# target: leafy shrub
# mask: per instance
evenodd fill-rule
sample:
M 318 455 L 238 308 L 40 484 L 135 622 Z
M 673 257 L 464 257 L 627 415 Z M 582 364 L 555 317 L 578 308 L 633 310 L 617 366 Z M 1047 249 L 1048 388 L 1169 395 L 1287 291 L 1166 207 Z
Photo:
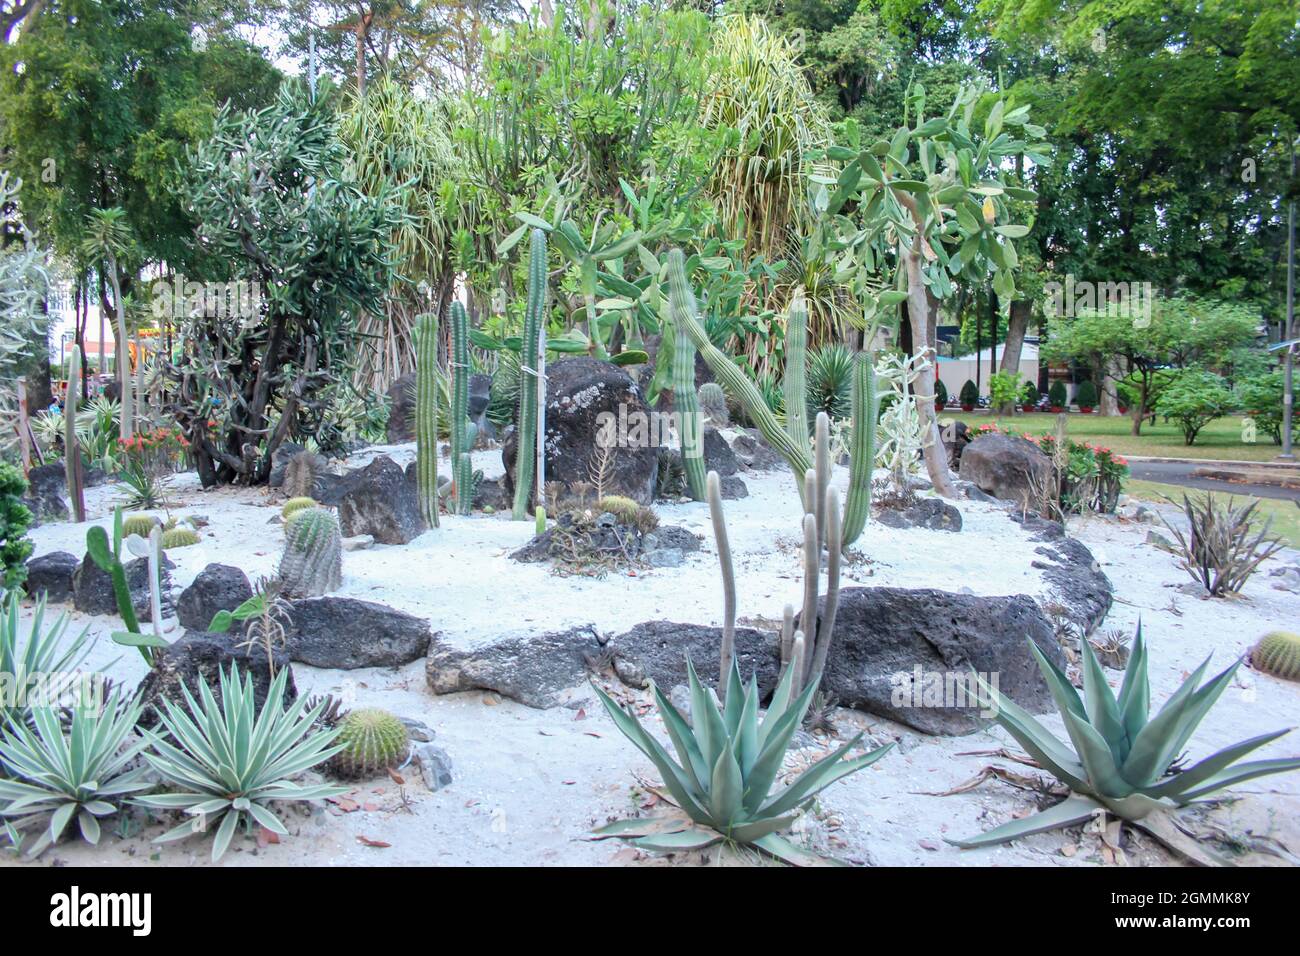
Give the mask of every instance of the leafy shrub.
M 1049 403 L 1052 408 L 1064 409 L 1068 403 L 1067 389 L 1065 383 L 1059 379 L 1051 383 L 1048 392 Z
M 979 401 L 979 392 L 978 388 L 973 381 L 968 379 L 962 386 L 959 392 L 959 402 L 963 408 L 977 406 Z
M 999 371 L 990 376 L 989 381 L 990 400 L 993 407 L 1000 410 L 1013 404 L 1019 391 L 1017 384 L 1017 376 L 1009 371 Z
M 1075 401 L 1080 408 L 1096 408 L 1098 404 L 1098 394 L 1096 386 L 1090 379 L 1086 379 L 1078 386 L 1075 396 Z
M 1237 402 L 1243 412 L 1254 420 L 1258 428 L 1269 436 L 1275 445 L 1281 443 L 1282 412 L 1284 393 L 1284 378 L 1282 372 L 1275 371 L 1249 377 L 1238 385 Z M 1292 426 L 1300 426 L 1300 422 L 1294 422 Z
M 1176 421 L 1180 425 L 1186 445 L 1193 445 L 1199 432 L 1206 424 L 1230 410 L 1233 398 L 1224 379 L 1214 373 L 1197 369 L 1187 369 L 1177 373 L 1161 391 L 1155 405 L 1155 412 Z
M 1022 404 L 1031 406 L 1036 405 L 1040 397 L 1040 393 L 1036 385 L 1032 382 L 1026 381 L 1023 386 L 1020 397 Z
M 0 461 L 0 561 L 3 567 L 3 586 L 7 590 L 20 586 L 26 579 L 27 573 L 26 562 L 33 552 L 33 544 L 25 535 L 31 524 L 32 513 L 21 501 L 29 486 L 20 469 Z
M 941 407 L 946 406 L 949 396 L 945 385 L 941 379 L 936 378 L 935 387 L 936 405 Z

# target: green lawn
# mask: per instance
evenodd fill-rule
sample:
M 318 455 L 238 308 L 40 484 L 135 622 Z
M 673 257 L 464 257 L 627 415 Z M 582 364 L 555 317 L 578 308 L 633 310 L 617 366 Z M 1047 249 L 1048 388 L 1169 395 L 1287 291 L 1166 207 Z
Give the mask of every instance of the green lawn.
M 1281 450 L 1267 435 L 1259 434 L 1256 444 L 1242 442 L 1241 417 L 1219 418 L 1203 428 L 1193 446 L 1186 446 L 1178 425 L 1158 419 L 1155 427 L 1144 423 L 1141 436 L 1131 436 L 1131 417 L 1104 417 L 1094 414 L 1069 413 L 1066 417 L 1071 438 L 1102 444 L 1123 455 L 1228 460 L 1272 461 Z M 1004 427 L 1039 433 L 1051 432 L 1055 426 L 1055 415 L 1048 413 L 1017 413 L 999 420 Z M 946 409 L 941 417 L 960 419 L 973 428 L 997 418 L 985 410 L 968 413 Z
M 1246 498 L 1260 502 L 1254 514 L 1261 521 L 1271 519 L 1270 532 L 1280 537 L 1293 547 L 1300 548 L 1300 509 L 1290 500 L 1262 498 L 1246 495 L 1235 496 L 1239 499 Z M 1124 492 L 1133 498 L 1164 503 L 1166 496 L 1181 505 L 1183 492 L 1193 496 L 1204 494 L 1198 490 L 1169 484 L 1137 480 L 1129 480 L 1124 483 Z M 1216 499 L 1222 497 L 1227 498 L 1216 493 Z

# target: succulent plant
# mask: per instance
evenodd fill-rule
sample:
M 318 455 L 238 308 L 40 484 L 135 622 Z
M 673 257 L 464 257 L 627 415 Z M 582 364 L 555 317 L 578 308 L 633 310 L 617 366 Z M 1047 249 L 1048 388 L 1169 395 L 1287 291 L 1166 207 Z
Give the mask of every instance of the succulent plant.
M 341 583 L 342 543 L 339 523 L 333 512 L 326 508 L 316 507 L 298 511 L 285 526 L 286 542 L 279 569 L 279 576 L 284 585 L 284 593 L 290 597 L 313 597 L 323 595 L 339 587 Z
M 163 532 L 161 539 L 161 545 L 164 550 L 169 550 L 197 545 L 200 541 L 200 537 L 197 532 L 190 528 L 174 527 Z
M 305 509 L 318 506 L 318 502 L 314 499 L 310 497 L 294 497 L 287 500 L 281 509 L 281 515 L 283 519 L 287 520 L 294 514 Z
M 438 436 L 438 397 L 439 387 L 437 377 L 438 319 L 436 313 L 424 313 L 418 317 L 416 335 L 417 360 L 416 365 L 417 386 L 416 405 L 417 470 L 417 491 L 421 513 L 429 527 L 439 527 Z
M 725 392 L 721 386 L 715 382 L 706 382 L 700 386 L 697 392 L 697 398 L 699 409 L 709 424 L 717 428 L 726 428 L 730 423 L 730 419 Z
M 79 393 L 82 376 L 83 359 L 80 347 L 73 344 L 69 362 L 69 373 L 64 408 L 64 459 L 66 480 L 73 522 L 85 522 L 84 479 L 80 448 L 76 430 L 77 411 L 80 405 Z
M 469 453 L 473 443 L 468 412 L 469 379 L 473 370 L 470 365 L 468 319 L 464 306 L 457 300 L 451 304 L 450 310 L 452 341 L 450 373 L 452 383 L 450 415 L 451 435 L 451 457 L 455 479 L 455 492 L 454 509 L 456 514 L 465 515 L 472 511 L 473 485 Z
M 407 757 L 409 746 L 409 733 L 401 720 L 387 711 L 376 708 L 366 708 L 348 712 L 338 723 L 339 733 L 336 742 L 344 747 L 330 761 L 330 769 L 339 776 L 350 779 L 360 779 L 374 776 L 401 763 Z
M 153 528 L 161 525 L 161 521 L 155 516 L 143 514 L 132 514 L 123 518 L 122 533 L 125 538 L 134 535 L 147 539 Z
M 122 510 L 119 506 L 114 513 L 114 529 L 111 543 L 107 532 L 103 527 L 96 525 L 88 529 L 86 536 L 87 552 L 93 562 L 110 577 L 117 606 L 127 631 L 133 634 L 141 633 L 121 556 L 123 520 Z M 141 648 L 147 660 L 152 659 L 145 648 Z
M 1257 669 L 1288 680 L 1300 681 L 1300 635 L 1291 632 L 1275 631 L 1263 636 L 1250 651 L 1251 664 Z
M 318 474 L 324 463 L 324 459 L 315 453 L 304 450 L 293 455 L 286 465 L 284 483 L 284 489 L 291 499 L 309 498 L 315 493 Z
M 1152 813 L 1184 806 L 1244 780 L 1300 768 L 1300 758 L 1274 759 L 1237 763 L 1246 754 L 1284 735 L 1289 729 L 1264 734 L 1222 749 L 1188 767 L 1180 759 L 1191 736 L 1235 674 L 1240 660 L 1201 686 L 1209 657 L 1190 675 L 1154 717 L 1149 714 L 1150 697 L 1147 650 L 1139 624 L 1118 696 L 1108 686 L 1101 665 L 1088 641 L 1082 642 L 1083 699 L 1067 678 L 1030 640 L 1029 646 L 1055 700 L 1072 744 L 1065 745 L 1028 713 L 976 676 L 984 696 L 981 705 L 995 709 L 996 719 L 1033 759 L 1072 791 L 1064 801 L 1034 815 L 1011 821 L 973 838 L 951 842 L 962 847 L 986 846 L 1082 822 L 1102 808 L 1125 821 L 1140 821 Z
M 518 415 L 515 469 L 515 490 L 512 513 L 513 520 L 524 520 L 530 504 L 535 504 L 536 486 L 542 484 L 544 476 L 536 475 L 535 446 L 544 409 L 543 403 L 539 401 L 539 393 L 544 393 L 541 363 L 545 358 L 541 345 L 545 330 L 546 292 L 547 288 L 546 265 L 547 250 L 545 233 L 536 227 L 531 232 L 528 289 L 522 344 L 520 397 Z M 544 424 L 539 430 L 544 436 Z
M 695 308 L 694 294 L 682 270 L 670 272 L 669 310 L 674 331 L 672 365 L 673 394 L 682 458 L 690 497 L 698 501 L 704 498 L 706 491 L 706 468 L 703 449 L 703 430 L 695 384 L 696 349 L 689 336 L 686 325 L 690 314 Z

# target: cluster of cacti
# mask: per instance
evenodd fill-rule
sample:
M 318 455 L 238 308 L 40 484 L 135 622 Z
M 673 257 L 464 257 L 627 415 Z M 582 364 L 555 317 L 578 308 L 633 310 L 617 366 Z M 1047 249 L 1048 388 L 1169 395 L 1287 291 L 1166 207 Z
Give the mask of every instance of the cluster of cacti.
M 197 545 L 200 541 L 200 537 L 196 531 L 190 528 L 172 527 L 161 533 L 161 545 L 164 550 L 169 550 Z
M 807 432 L 805 387 L 806 337 L 807 316 L 802 297 L 796 294 L 789 316 L 785 377 L 787 396 L 797 395 L 786 403 L 786 423 L 784 428 L 756 386 L 728 356 L 711 343 L 699 319 L 685 273 L 685 259 L 680 250 L 673 249 L 668 258 L 670 289 L 680 289 L 681 309 L 674 314 L 726 392 L 735 399 L 772 448 L 785 458 L 794 472 L 806 510 L 816 510 L 819 503 L 806 497 L 804 475 L 815 466 Z M 843 523 L 841 545 L 848 547 L 862 531 L 869 514 L 877 403 L 870 355 L 861 352 L 856 358 L 852 403 L 854 422 L 849 490 L 845 510 L 850 519 Z
M 338 520 L 332 511 L 321 506 L 298 511 L 285 526 L 285 549 L 280 562 L 279 573 L 285 595 L 292 597 L 311 597 L 320 596 L 338 588 L 341 584 L 342 538 Z
M 292 456 L 286 465 L 284 483 L 284 489 L 291 499 L 311 498 L 315 494 L 317 478 L 323 462 L 321 456 L 308 451 L 301 451 Z
M 643 533 L 651 531 L 658 527 L 659 519 L 652 509 L 624 496 L 611 495 L 601 498 L 597 503 L 597 510 L 611 514 L 622 524 L 636 528 Z
M 436 313 L 426 313 L 418 316 L 416 334 L 417 355 L 416 368 L 417 388 L 416 405 L 417 471 L 417 491 L 421 513 L 426 523 L 431 527 L 439 526 L 438 461 L 438 383 L 437 378 L 438 322 Z
M 318 503 L 314 498 L 307 496 L 291 497 L 281 508 L 281 518 L 287 521 L 293 514 L 308 508 L 316 507 Z
M 697 392 L 697 398 L 699 409 L 707 423 L 717 428 L 724 428 L 730 426 L 730 419 L 725 392 L 721 386 L 715 382 L 706 382 L 701 385 Z
M 695 307 L 694 297 L 683 271 L 670 273 L 669 310 L 673 327 L 672 383 L 682 459 L 687 481 L 688 492 L 694 500 L 703 500 L 706 490 L 706 468 L 703 452 L 703 431 L 695 383 L 696 350 L 687 332 L 686 317 Z
M 71 352 L 63 418 L 64 430 L 64 460 L 66 481 L 73 521 L 79 523 L 85 521 L 84 483 L 79 442 L 76 431 L 76 417 L 80 402 L 80 388 L 82 368 L 82 356 L 80 346 L 74 345 Z
M 334 743 L 344 748 L 330 760 L 331 770 L 339 776 L 354 779 L 371 777 L 400 764 L 408 755 L 409 737 L 407 729 L 400 719 L 384 710 L 376 708 L 365 708 L 350 712 L 339 721 L 339 734 Z
M 474 485 L 470 456 L 475 430 L 468 417 L 468 394 L 470 373 L 468 317 L 460 301 L 454 301 L 450 308 L 452 343 L 450 376 L 452 384 L 450 416 L 451 436 L 451 456 L 454 480 L 454 510 L 456 514 L 465 515 L 471 513 Z
M 154 528 L 161 525 L 160 520 L 155 516 L 137 513 L 124 517 L 122 524 L 122 533 L 124 537 L 137 536 L 147 539 Z
M 1300 635 L 1290 632 L 1274 631 L 1262 637 L 1251 650 L 1250 659 L 1252 666 L 1261 671 L 1289 680 L 1300 681 Z
M 544 414 L 541 398 L 545 394 L 542 338 L 545 332 L 547 283 L 546 268 L 547 247 L 545 233 L 540 229 L 533 229 L 530 242 L 528 289 L 521 352 L 521 380 L 518 415 L 514 482 L 515 486 L 512 514 L 513 520 L 524 520 L 530 505 L 538 495 L 534 486 L 542 483 L 544 476 L 536 475 L 537 463 L 533 445 L 544 438 L 544 425 L 539 436 L 539 422 Z

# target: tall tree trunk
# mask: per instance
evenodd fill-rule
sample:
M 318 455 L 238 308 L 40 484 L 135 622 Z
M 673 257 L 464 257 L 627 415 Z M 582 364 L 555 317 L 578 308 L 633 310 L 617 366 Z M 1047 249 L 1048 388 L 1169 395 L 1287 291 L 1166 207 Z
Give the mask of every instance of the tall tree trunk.
M 1120 370 L 1117 358 L 1103 359 L 1100 377 L 1101 381 L 1099 411 L 1101 415 L 1114 417 L 1120 415 L 1117 385 Z
M 1000 364 L 1000 370 L 1018 377 L 1023 345 L 1032 311 L 1032 302 L 1028 300 L 1013 300 L 1011 304 L 1007 330 L 1007 336 Z
M 941 496 L 954 499 L 959 497 L 948 467 L 946 451 L 939 431 L 935 406 L 935 390 L 932 376 L 921 376 L 917 381 L 918 387 L 915 392 L 916 407 L 926 435 L 923 450 L 924 459 L 929 477 L 935 491 Z M 932 365 L 936 364 L 936 349 L 930 344 L 933 340 L 932 330 L 937 313 L 937 301 L 929 296 L 922 280 L 919 248 L 913 247 L 904 252 L 908 278 L 908 317 L 914 354 L 922 357 Z
M 120 386 L 120 419 L 119 432 L 121 438 L 129 440 L 134 436 L 134 414 L 133 383 L 129 357 L 130 353 L 122 291 L 115 258 L 110 255 L 107 261 L 108 272 L 113 291 L 116 315 L 116 362 Z

